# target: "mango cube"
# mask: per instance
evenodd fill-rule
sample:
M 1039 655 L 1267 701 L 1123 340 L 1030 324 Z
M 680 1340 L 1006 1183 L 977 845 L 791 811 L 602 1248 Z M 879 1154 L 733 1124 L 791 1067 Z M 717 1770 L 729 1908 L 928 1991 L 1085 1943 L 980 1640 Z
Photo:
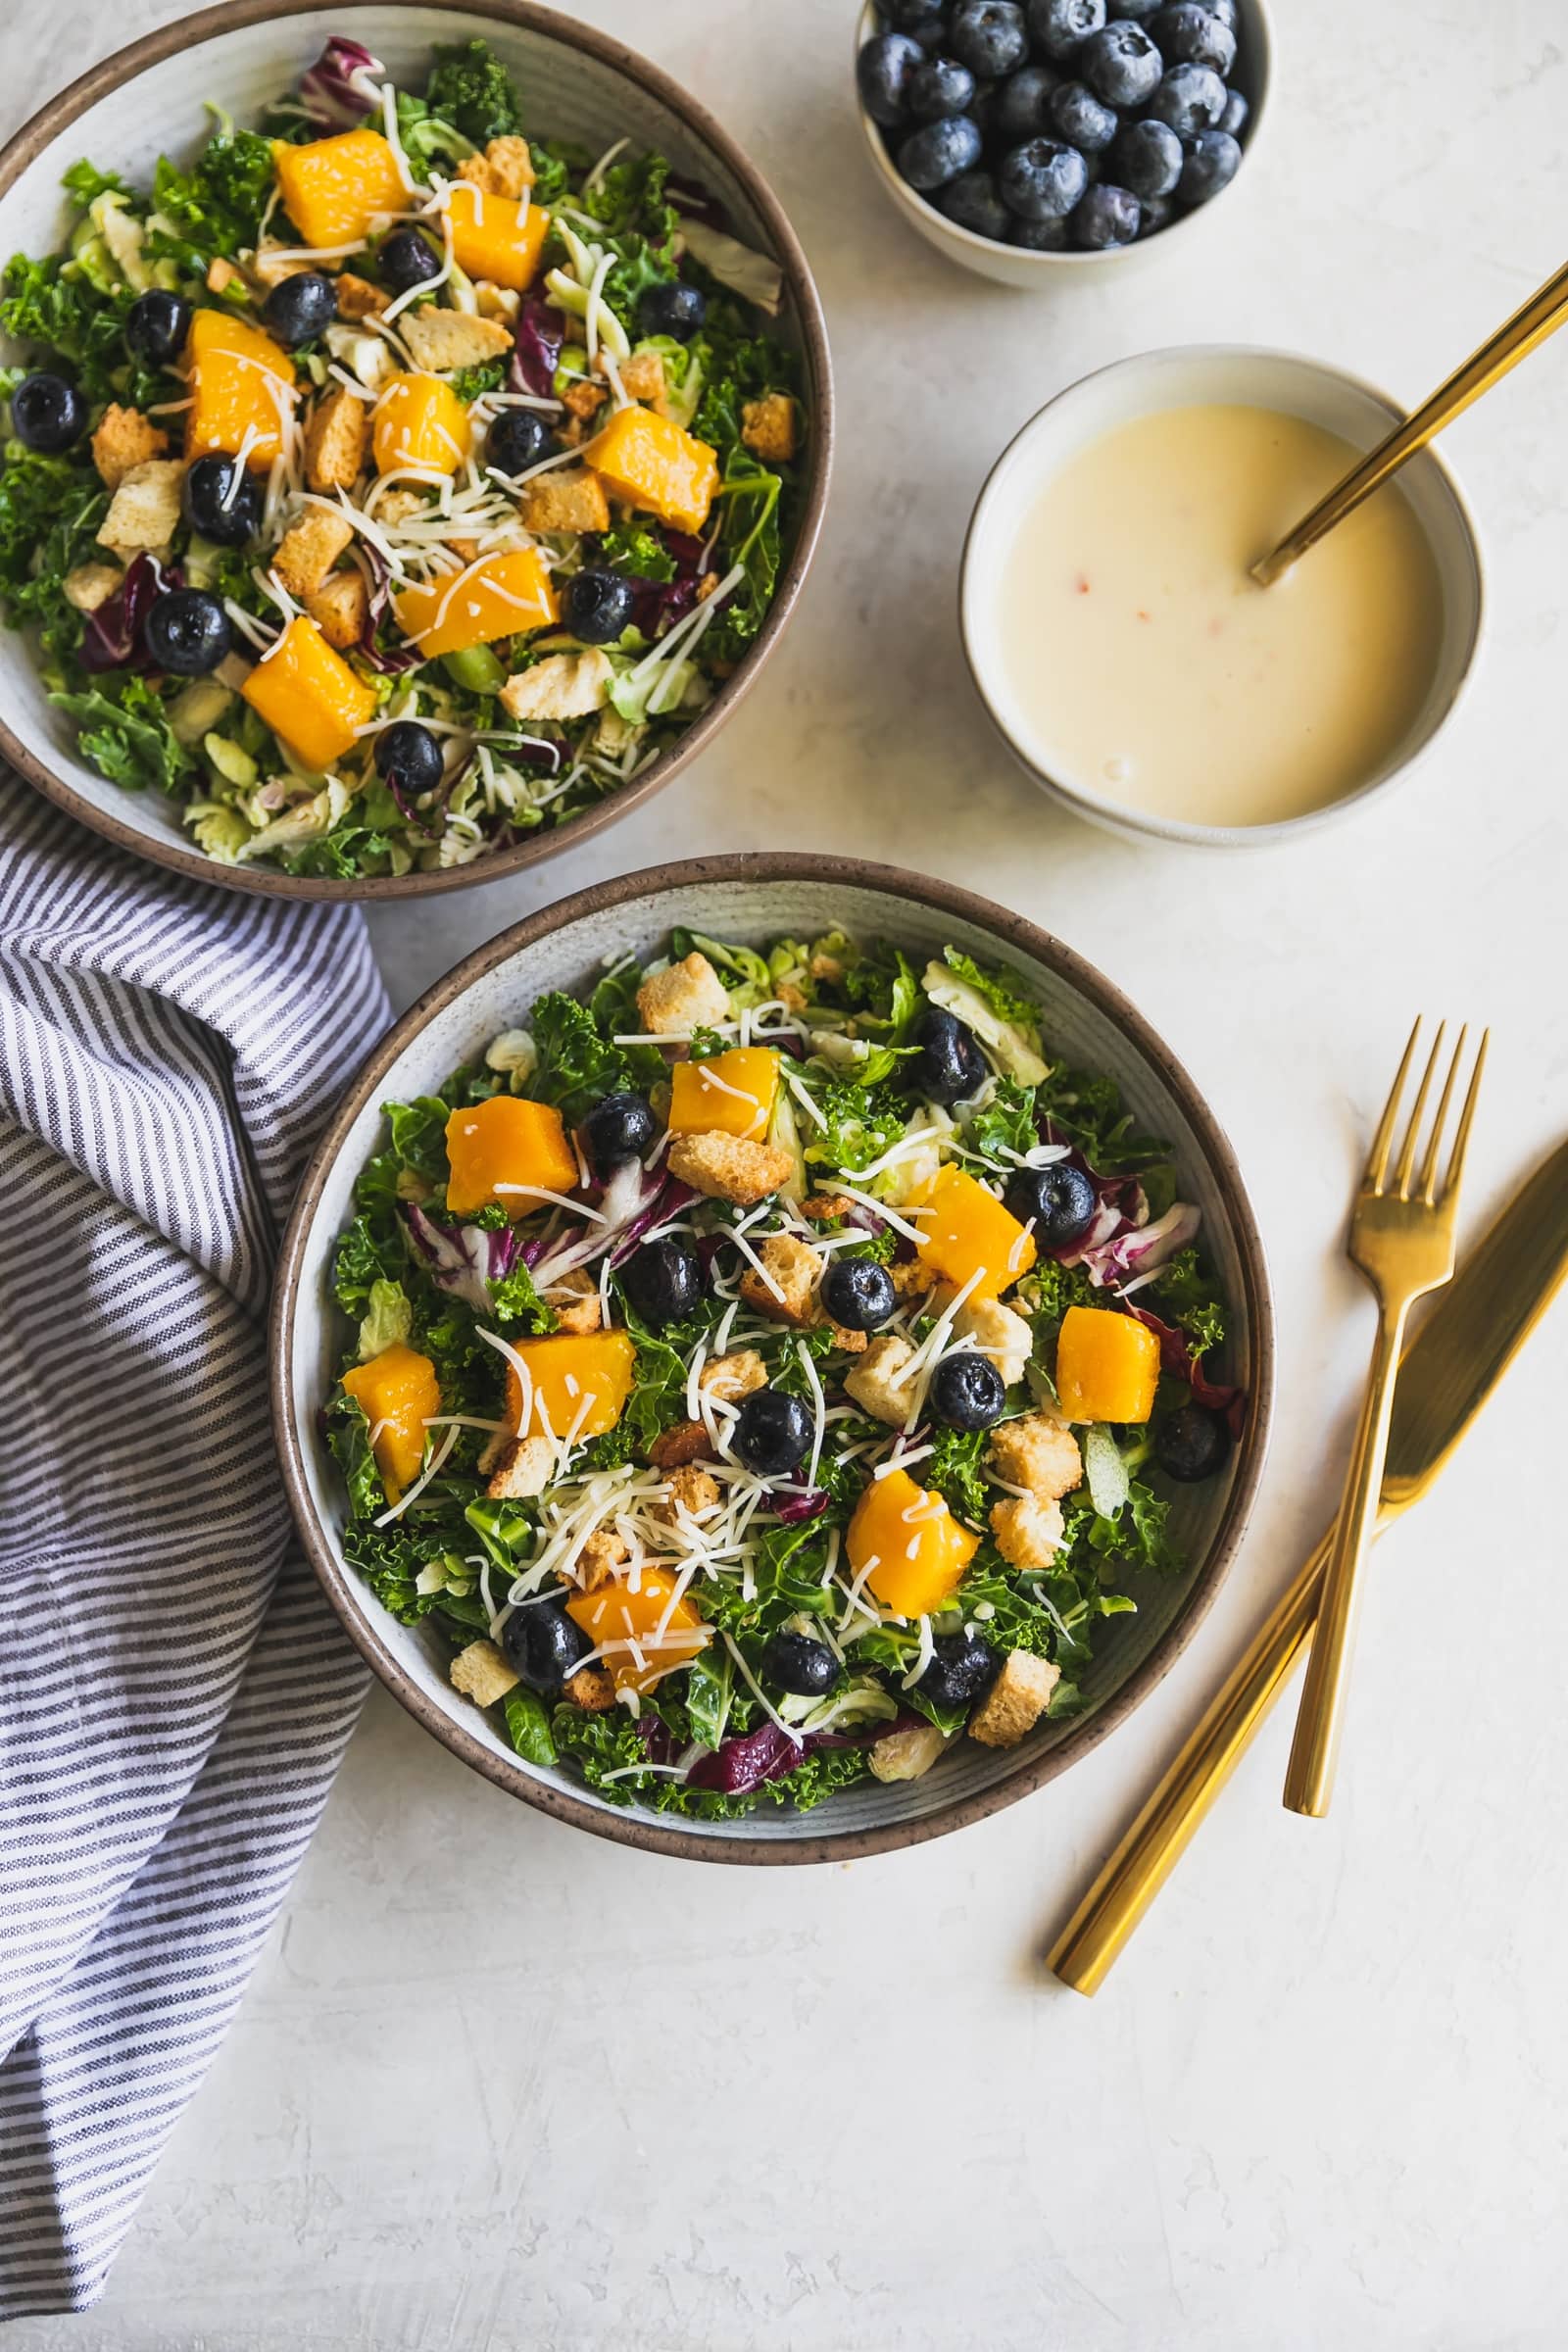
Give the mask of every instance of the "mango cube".
M 663 1675 L 688 1663 L 710 1638 L 707 1627 L 685 1596 L 673 1601 L 674 1578 L 659 1567 L 643 1564 L 635 1587 L 615 1581 L 566 1600 L 566 1613 L 586 1633 L 596 1648 L 609 1644 L 605 1660 L 618 1689 L 647 1690 Z
M 395 610 L 400 629 L 429 659 L 556 623 L 560 607 L 547 570 L 535 548 L 521 548 L 480 559 L 454 581 L 448 578 L 409 589 L 396 599 Z
M 364 243 L 376 220 L 408 212 L 412 202 L 391 145 L 379 132 L 364 127 L 299 146 L 278 141 L 273 150 L 274 167 L 285 210 L 308 247 L 324 248 Z
M 522 1390 L 515 1368 L 509 1363 L 507 1373 L 507 1415 L 519 1437 L 537 1433 L 560 1440 L 574 1432 L 577 1442 L 603 1434 L 615 1425 L 634 1385 L 636 1346 L 628 1333 L 619 1329 L 582 1336 L 563 1334 L 516 1343 L 515 1353 L 527 1368 L 531 1387 L 527 1412 L 524 1420 Z
M 432 1361 L 402 1343 L 395 1343 L 376 1356 L 343 1374 L 342 1387 L 361 1406 L 370 1427 L 372 1453 L 392 1501 L 417 1476 L 425 1450 L 427 1419 L 440 1413 L 441 1398 Z
M 481 278 L 518 292 L 526 290 L 536 275 L 551 218 L 546 209 L 530 204 L 525 211 L 516 201 L 482 191 L 471 182 L 460 179 L 452 184 L 447 213 L 455 260 L 469 278 Z
M 916 1249 L 923 1264 L 942 1279 L 958 1289 L 975 1273 L 979 1278 L 968 1296 L 978 1298 L 996 1298 L 1032 1267 L 1038 1253 L 1031 1234 L 981 1182 L 962 1169 L 949 1164 L 928 1189 L 915 1218 L 921 1236 Z
M 778 1053 L 769 1049 L 739 1048 L 697 1061 L 676 1062 L 671 1073 L 671 1103 L 667 1127 L 673 1133 L 721 1132 L 752 1141 L 765 1137 L 778 1086 Z
M 1070 1422 L 1147 1423 L 1152 1411 L 1160 1369 L 1160 1352 L 1157 1336 L 1128 1313 L 1073 1305 L 1064 1316 L 1057 1342 L 1055 1384 L 1062 1412 Z
M 467 1215 L 497 1201 L 515 1220 L 543 1206 L 539 1192 L 567 1193 L 580 1181 L 577 1160 L 561 1115 L 552 1105 L 501 1094 L 486 1101 L 454 1110 L 446 1125 L 446 1144 L 450 1173 L 447 1188 L 447 1206 L 456 1215 Z
M 375 696 L 322 635 L 314 620 L 301 614 L 291 621 L 270 652 L 252 668 L 241 689 L 244 698 L 309 768 L 323 772 L 349 752 L 375 710 Z
M 645 407 L 632 404 L 617 410 L 604 429 L 584 448 L 583 456 L 614 496 L 652 512 L 680 531 L 696 535 L 705 527 L 720 478 L 715 452 L 671 420 Z
M 269 334 L 230 313 L 205 308 L 195 311 L 185 346 L 193 407 L 187 412 L 185 453 L 189 460 L 216 451 L 237 456 L 251 433 L 246 460 L 248 468 L 269 468 L 281 447 L 281 423 L 294 405 L 296 377 L 293 360 Z
M 895 1470 L 872 1482 L 863 1492 L 848 1527 L 846 1541 L 849 1559 L 858 1575 L 869 1567 L 865 1584 L 883 1606 L 906 1619 L 929 1614 L 942 1608 L 957 1586 L 980 1541 L 956 1520 L 940 1494 L 921 1490 L 906 1471 Z
M 371 436 L 372 457 L 378 473 L 413 467 L 427 473 L 457 474 L 470 454 L 472 435 L 467 408 L 447 383 L 430 374 L 401 372 L 390 377 L 373 410 Z

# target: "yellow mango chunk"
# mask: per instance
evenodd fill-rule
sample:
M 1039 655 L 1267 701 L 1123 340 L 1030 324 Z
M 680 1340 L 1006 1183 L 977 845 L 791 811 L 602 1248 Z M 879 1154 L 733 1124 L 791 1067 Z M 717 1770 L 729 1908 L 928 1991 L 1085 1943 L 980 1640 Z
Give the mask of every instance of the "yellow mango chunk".
M 980 1541 L 954 1517 L 941 1495 L 921 1490 L 906 1471 L 894 1470 L 865 1488 L 848 1527 L 846 1541 L 849 1559 L 857 1574 L 868 1569 L 865 1584 L 882 1605 L 901 1617 L 913 1618 L 941 1609 L 956 1587 Z
M 598 471 L 611 493 L 652 513 L 682 531 L 695 535 L 704 529 L 720 477 L 714 450 L 648 408 L 634 405 L 620 408 L 582 452 L 588 465 Z
M 251 432 L 246 462 L 249 468 L 266 469 L 279 452 L 281 420 L 294 406 L 296 377 L 293 361 L 269 334 L 231 314 L 205 308 L 194 312 L 185 347 L 192 406 L 186 416 L 185 456 L 190 459 L 216 452 L 237 455 Z
M 371 1430 L 371 1451 L 393 1502 L 419 1472 L 427 1437 L 426 1420 L 440 1413 L 441 1398 L 432 1361 L 400 1342 L 343 1375 L 342 1388 L 361 1405 Z
M 1055 1382 L 1062 1412 L 1070 1422 L 1147 1423 L 1152 1413 L 1161 1367 L 1157 1336 L 1132 1316 L 1111 1310 L 1073 1306 L 1065 1314 L 1058 1337 Z
M 375 696 L 325 639 L 314 620 L 302 614 L 291 621 L 270 652 L 251 669 L 241 689 L 242 696 L 308 767 L 323 772 L 355 746 L 359 730 L 375 712 Z
M 646 1563 L 641 1569 L 636 1590 L 617 1581 L 567 1599 L 566 1612 L 598 1647 L 611 1644 L 604 1659 L 618 1689 L 647 1690 L 663 1675 L 688 1663 L 710 1639 L 708 1628 L 684 1595 L 671 1606 L 675 1580 L 663 1570 Z
M 564 1334 L 516 1343 L 515 1352 L 529 1370 L 531 1390 L 527 1419 L 523 1425 L 521 1385 L 514 1365 L 507 1365 L 507 1416 L 518 1435 L 540 1434 L 561 1439 L 574 1430 L 578 1441 L 601 1435 L 615 1425 L 634 1385 L 635 1344 L 624 1330 L 612 1330 L 585 1336 Z
M 453 1214 L 466 1215 L 498 1201 L 514 1219 L 530 1214 L 542 1205 L 537 1192 L 511 1188 L 543 1188 L 546 1192 L 568 1193 L 580 1182 L 577 1160 L 560 1113 L 552 1105 L 500 1094 L 484 1102 L 453 1111 L 446 1125 L 446 1146 L 450 1172 L 446 1203 Z
M 454 581 L 445 579 L 408 590 L 394 601 L 401 630 L 428 659 L 556 623 L 560 607 L 548 573 L 536 550 L 523 547 L 481 559 Z
M 472 435 L 467 408 L 447 383 L 433 375 L 405 372 L 390 377 L 373 410 L 371 441 L 373 459 L 378 474 L 409 467 L 449 475 L 457 473 L 470 453 Z
M 483 278 L 517 292 L 525 291 L 535 277 L 549 226 L 549 213 L 530 203 L 525 213 L 516 201 L 482 191 L 471 182 L 460 179 L 453 183 L 447 215 L 457 266 L 472 278 Z
M 755 1141 L 765 1136 L 778 1085 L 778 1054 L 774 1050 L 743 1048 L 727 1051 L 704 1060 L 677 1062 L 671 1071 L 671 1102 L 668 1124 L 671 1133 L 720 1132 Z
M 364 243 L 375 219 L 408 212 L 412 203 L 391 146 L 379 132 L 364 127 L 298 146 L 279 141 L 273 148 L 274 166 L 284 207 L 307 246 L 321 248 Z
M 979 1275 L 969 1297 L 995 1299 L 1033 1266 L 1037 1253 L 1032 1236 L 988 1189 L 963 1169 L 949 1165 L 926 1190 L 915 1220 L 919 1230 L 918 1255 L 932 1272 L 955 1287 L 961 1287 L 973 1273 Z

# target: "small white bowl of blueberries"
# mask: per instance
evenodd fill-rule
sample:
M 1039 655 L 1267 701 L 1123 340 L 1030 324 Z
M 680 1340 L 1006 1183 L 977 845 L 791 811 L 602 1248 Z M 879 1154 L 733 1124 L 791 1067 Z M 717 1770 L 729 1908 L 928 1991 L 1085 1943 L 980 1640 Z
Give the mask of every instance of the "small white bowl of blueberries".
M 933 246 L 982 275 L 1011 286 L 1035 287 L 1060 269 L 1101 270 L 1201 219 L 1243 171 L 1262 117 L 1269 76 L 1269 32 L 1264 0 L 877 0 L 862 11 L 858 32 L 857 80 L 863 125 L 878 173 L 912 224 Z

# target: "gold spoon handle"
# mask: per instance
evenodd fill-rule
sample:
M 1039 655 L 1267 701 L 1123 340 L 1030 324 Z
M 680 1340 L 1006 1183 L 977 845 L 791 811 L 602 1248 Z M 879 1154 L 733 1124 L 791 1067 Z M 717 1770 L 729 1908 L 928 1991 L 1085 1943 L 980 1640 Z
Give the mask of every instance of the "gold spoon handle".
M 1341 480 L 1275 549 L 1251 567 L 1251 576 L 1262 586 L 1270 585 L 1388 480 L 1396 469 L 1550 336 L 1568 318 L 1568 269 L 1567 265 L 1551 277 L 1418 409 Z

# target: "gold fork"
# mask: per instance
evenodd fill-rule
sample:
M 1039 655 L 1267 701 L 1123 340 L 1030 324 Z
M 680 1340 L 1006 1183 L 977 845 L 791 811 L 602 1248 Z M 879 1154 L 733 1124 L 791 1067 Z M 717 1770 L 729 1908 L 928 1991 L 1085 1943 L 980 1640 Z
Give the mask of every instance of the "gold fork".
M 1447 1027 L 1441 1023 L 1417 1092 L 1392 1183 L 1388 1168 L 1395 1127 L 1423 1024 L 1418 1016 L 1374 1140 L 1352 1213 L 1347 1252 L 1379 1298 L 1379 1322 L 1367 1391 L 1356 1430 L 1340 1516 L 1326 1567 L 1318 1616 L 1285 1784 L 1286 1808 L 1319 1818 L 1329 1809 L 1348 1699 L 1351 1656 L 1363 1585 L 1363 1567 L 1374 1531 L 1387 1452 L 1396 1375 L 1409 1310 L 1417 1298 L 1448 1283 L 1454 1270 L 1456 1214 L 1464 1162 L 1490 1034 L 1482 1036 L 1446 1177 L 1438 1189 L 1438 1156 L 1468 1035 L 1462 1027 L 1443 1089 L 1419 1177 L 1413 1173 L 1423 1118 Z

